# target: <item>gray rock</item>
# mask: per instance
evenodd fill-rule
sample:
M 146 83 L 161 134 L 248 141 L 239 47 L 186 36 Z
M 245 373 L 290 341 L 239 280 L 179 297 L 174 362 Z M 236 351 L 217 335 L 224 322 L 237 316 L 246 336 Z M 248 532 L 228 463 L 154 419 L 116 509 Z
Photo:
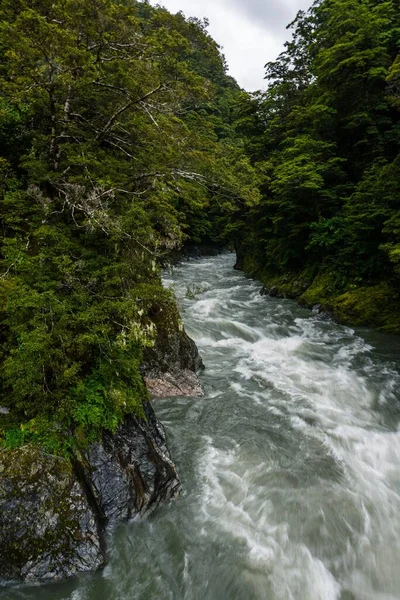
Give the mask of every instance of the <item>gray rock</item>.
M 150 404 L 146 402 L 145 407 L 147 421 L 129 416 L 115 433 L 104 432 L 102 442 L 93 444 L 87 453 L 82 464 L 81 474 L 96 503 L 98 512 L 107 524 L 113 524 L 131 519 L 137 515 L 146 515 L 164 501 L 174 498 L 181 490 L 180 482 L 167 448 L 164 429 L 157 420 Z
M 195 373 L 187 369 L 177 370 L 171 373 L 167 372 L 161 374 L 156 372 L 144 377 L 147 388 L 153 398 L 160 397 L 172 397 L 183 396 L 192 397 L 201 396 L 203 392 L 199 379 Z
M 95 570 L 104 565 L 105 559 L 98 520 L 73 472 L 70 463 L 61 457 L 49 456 L 36 447 L 27 446 L 16 450 L 5 450 L 0 453 L 0 577 L 4 579 L 21 579 L 27 582 L 58 580 L 73 576 L 79 572 Z
M 128 416 L 115 433 L 105 431 L 100 442 L 94 443 L 84 454 L 76 455 L 72 463 L 60 457 L 51 456 L 32 446 L 0 452 L 0 578 L 7 580 L 21 580 L 27 582 L 55 581 L 71 577 L 80 572 L 96 570 L 105 564 L 105 532 L 119 522 L 150 514 L 160 503 L 174 498 L 181 490 L 180 482 L 167 448 L 164 429 L 157 420 L 150 403 L 145 402 L 145 419 Z
M 187 335 L 181 322 L 178 310 L 175 304 L 159 306 L 152 312 L 151 319 L 157 329 L 157 337 L 154 347 L 145 349 L 142 367 L 142 373 L 149 391 L 153 397 L 190 396 L 194 397 L 202 395 L 202 387 L 196 373 L 204 369 L 204 367 L 195 342 Z

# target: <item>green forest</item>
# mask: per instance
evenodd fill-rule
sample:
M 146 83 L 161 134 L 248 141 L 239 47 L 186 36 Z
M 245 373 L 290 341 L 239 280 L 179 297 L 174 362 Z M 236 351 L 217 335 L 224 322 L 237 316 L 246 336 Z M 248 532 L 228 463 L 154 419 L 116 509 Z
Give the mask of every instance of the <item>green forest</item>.
M 133 0 L 2 0 L 0 4 L 0 408 L 0 445 L 13 448 L 31 441 L 54 453 L 66 454 L 76 446 L 96 438 L 104 428 L 114 430 L 126 413 L 140 413 L 147 394 L 140 371 L 143 350 L 153 344 L 157 332 L 151 314 L 174 303 L 171 293 L 161 286 L 160 269 L 171 254 L 191 243 L 236 248 L 239 268 L 262 281 L 270 292 L 291 297 L 309 306 L 319 304 L 340 321 L 400 333 L 400 12 L 397 0 L 318 0 L 308 12 L 300 12 L 292 23 L 285 49 L 275 62 L 266 64 L 266 92 L 246 93 L 227 73 L 227 66 L 218 44 L 208 35 L 206 22 Z
M 11 447 L 36 441 L 52 452 L 68 453 L 70 445 L 92 439 L 104 428 L 115 429 L 125 413 L 140 412 L 146 393 L 139 368 L 143 349 L 153 343 L 156 334 L 150 314 L 174 301 L 160 284 L 160 260 L 188 240 L 196 242 L 222 239 L 231 214 L 260 200 L 257 180 L 241 139 L 233 128 L 232 107 L 241 89 L 226 74 L 226 66 L 216 43 L 208 35 L 205 23 L 130 0 L 3 0 L 1 4 L 0 139 L 1 196 L 0 355 L 0 405 L 3 409 L 1 428 L 2 442 Z
M 398 1 L 356 0 L 325 0 L 316 2 L 308 12 L 299 12 L 291 26 L 293 37 L 277 60 L 266 65 L 268 91 L 243 98 L 236 128 L 246 139 L 246 152 L 261 177 L 261 203 L 247 212 L 240 229 L 241 237 L 237 244 L 239 263 L 247 272 L 260 278 L 272 293 L 296 298 L 308 306 L 320 304 L 340 321 L 356 325 L 369 325 L 394 333 L 400 333 L 400 74 L 400 9 Z

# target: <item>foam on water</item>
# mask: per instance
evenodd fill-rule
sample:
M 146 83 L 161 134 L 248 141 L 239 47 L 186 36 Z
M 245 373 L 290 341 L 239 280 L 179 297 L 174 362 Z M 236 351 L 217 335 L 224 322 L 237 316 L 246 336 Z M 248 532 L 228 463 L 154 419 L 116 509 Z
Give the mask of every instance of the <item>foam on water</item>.
M 398 432 L 387 431 L 373 409 L 376 402 L 382 405 L 395 396 L 399 381 L 398 371 L 386 365 L 386 379 L 378 391 L 370 381 L 382 367 L 374 364 L 368 356 L 373 348 L 349 328 L 336 326 L 317 316 L 293 318 L 286 305 L 263 298 L 254 292 L 255 283 L 241 286 L 208 290 L 218 300 L 205 315 L 204 324 L 207 329 L 212 320 L 218 327 L 218 339 L 200 338 L 200 347 L 215 356 L 215 348 L 224 349 L 230 358 L 232 370 L 240 379 L 230 385 L 234 392 L 248 402 L 250 397 L 246 382 L 264 382 L 269 391 L 253 393 L 253 400 L 260 404 L 263 396 L 266 406 L 271 403 L 270 387 L 282 394 L 277 405 L 269 408 L 275 416 L 290 415 L 287 424 L 306 438 L 314 437 L 320 441 L 326 454 L 333 457 L 343 472 L 341 486 L 344 499 L 351 502 L 349 508 L 357 525 L 349 524 L 351 534 L 342 557 L 333 562 L 315 557 L 306 545 L 291 541 L 293 525 L 275 520 L 280 510 L 271 511 L 263 489 L 256 490 L 251 484 L 252 468 L 248 468 L 244 474 L 232 476 L 232 469 L 237 469 L 244 459 L 238 446 L 227 453 L 217 451 L 210 440 L 210 448 L 200 464 L 200 471 L 206 474 L 203 502 L 205 513 L 225 534 L 247 542 L 249 561 L 263 562 L 273 598 L 339 598 L 344 588 L 358 598 L 362 579 L 363 595 L 382 593 L 400 593 L 400 579 L 395 565 L 400 558 L 400 438 Z M 253 326 L 255 306 L 264 311 L 271 302 L 276 302 L 266 318 L 261 318 L 265 329 Z M 292 320 L 284 335 L 279 335 L 279 324 L 273 322 L 278 317 Z M 195 315 L 203 303 L 208 304 L 209 298 L 192 303 L 190 314 Z M 324 512 L 323 498 L 312 496 L 316 509 Z M 253 493 L 254 507 L 248 498 L 250 488 Z M 217 318 L 225 316 L 228 308 L 230 321 Z M 247 323 L 233 329 L 239 319 Z M 311 498 L 304 494 L 303 502 L 310 502 Z M 354 365 L 366 356 L 365 364 Z M 354 569 L 352 577 L 345 571 Z M 243 299 L 245 290 L 250 301 Z M 282 526 L 286 532 L 282 539 Z
M 316 600 L 335 600 L 339 598 L 340 586 L 321 560 L 315 557 L 305 545 L 292 542 L 290 538 L 290 529 L 287 523 L 275 524 L 270 504 L 267 500 L 263 500 L 262 489 L 257 489 L 252 479 L 253 472 L 237 473 L 240 462 L 240 450 L 238 446 L 229 452 L 219 451 L 213 446 L 212 440 L 208 439 L 208 449 L 199 465 L 199 475 L 204 481 L 202 510 L 205 519 L 211 521 L 218 531 L 219 536 L 222 532 L 237 544 L 246 545 L 248 567 L 258 570 L 258 597 L 268 597 L 265 593 L 268 589 L 273 597 L 280 600 L 291 598 L 312 598 Z

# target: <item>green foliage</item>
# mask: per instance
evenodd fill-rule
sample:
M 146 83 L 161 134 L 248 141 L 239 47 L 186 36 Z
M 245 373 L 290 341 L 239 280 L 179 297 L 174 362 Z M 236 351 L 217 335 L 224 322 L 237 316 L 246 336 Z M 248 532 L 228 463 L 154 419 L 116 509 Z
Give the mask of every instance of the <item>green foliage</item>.
M 257 178 L 233 126 L 235 102 L 241 91 L 226 73 L 226 65 L 218 47 L 207 32 L 206 23 L 170 13 L 164 9 L 133 0 L 83 2 L 76 0 L 3 0 L 0 9 L 0 178 L 0 335 L 0 443 L 13 447 L 32 441 L 52 451 L 65 454 L 73 443 L 84 443 L 99 436 L 103 428 L 114 430 L 126 412 L 144 417 L 143 402 L 148 398 L 140 371 L 142 349 L 154 343 L 156 332 L 154 317 L 158 310 L 175 302 L 161 286 L 158 263 L 165 253 L 180 247 L 186 240 L 224 239 L 231 214 L 258 202 Z
M 293 37 L 277 60 L 266 65 L 267 92 L 250 97 L 242 96 L 238 102 L 237 130 L 247 137 L 245 145 L 253 166 L 260 174 L 262 198 L 257 206 L 236 218 L 236 246 L 240 256 L 251 255 L 261 271 L 279 277 L 290 272 L 294 277 L 306 270 L 321 274 L 305 300 L 317 302 L 350 289 L 372 286 L 385 282 L 394 290 L 400 283 L 400 228 L 399 224 L 400 194 L 400 124 L 399 81 L 400 13 L 395 0 L 317 0 L 308 12 L 300 11 L 292 24 Z M 335 283 L 328 294 L 319 284 L 330 272 Z M 383 296 L 375 293 L 375 300 L 380 302 Z

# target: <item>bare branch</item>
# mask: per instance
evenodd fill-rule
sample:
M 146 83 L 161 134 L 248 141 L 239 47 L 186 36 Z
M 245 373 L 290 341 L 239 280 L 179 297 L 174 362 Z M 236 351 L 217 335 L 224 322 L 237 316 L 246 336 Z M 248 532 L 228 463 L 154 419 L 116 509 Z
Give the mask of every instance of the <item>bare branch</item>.
M 114 85 L 104 83 L 100 81 L 95 81 L 94 80 L 93 85 L 114 91 L 117 91 L 130 98 L 131 96 L 129 91 L 124 88 L 119 87 Z
M 104 136 L 105 133 L 111 128 L 118 117 L 131 107 L 135 105 L 140 105 L 148 98 L 152 96 L 164 88 L 165 87 L 161 84 L 155 88 L 141 97 L 135 100 L 131 100 L 126 104 L 118 109 L 109 119 L 104 127 L 97 135 L 95 139 L 97 140 Z
M 148 115 L 157 128 L 159 128 L 159 126 L 157 122 L 153 116 L 150 111 L 147 107 L 146 103 L 142 102 L 140 104 L 145 111 Z

